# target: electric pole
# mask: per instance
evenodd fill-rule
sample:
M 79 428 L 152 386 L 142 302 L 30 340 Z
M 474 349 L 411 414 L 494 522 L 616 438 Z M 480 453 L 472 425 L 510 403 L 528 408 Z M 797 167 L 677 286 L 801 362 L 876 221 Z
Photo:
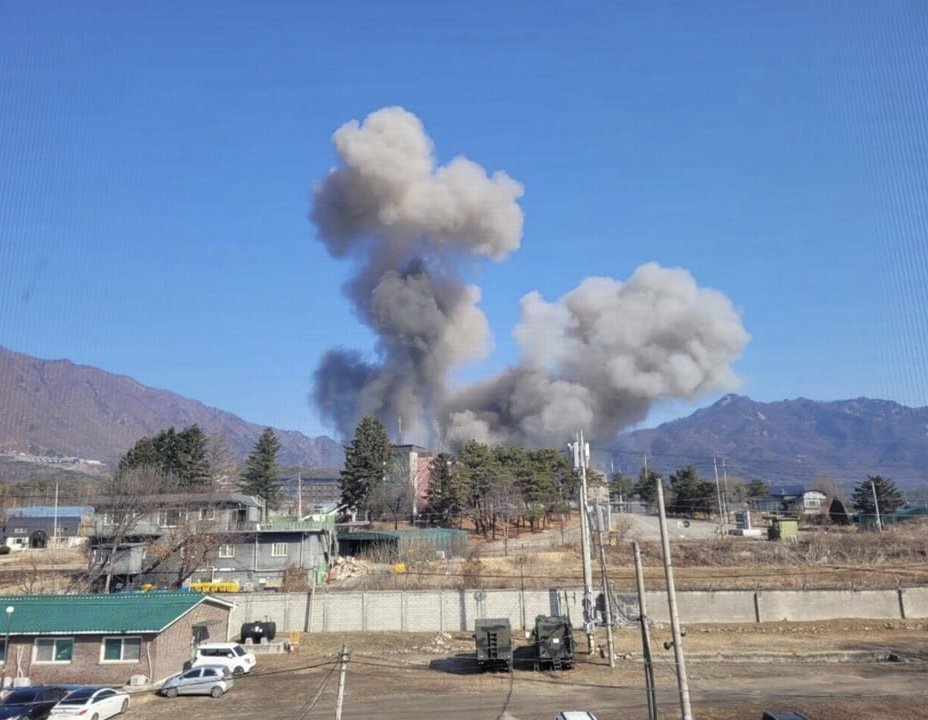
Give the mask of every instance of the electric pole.
M 587 499 L 586 470 L 589 459 L 589 446 L 584 442 L 582 430 L 577 433 L 576 442 L 568 445 L 572 452 L 574 468 L 579 468 L 581 477 L 580 498 L 581 544 L 583 566 L 584 588 L 583 606 L 584 612 L 584 629 L 588 642 L 588 653 L 593 654 L 595 650 L 593 601 L 592 592 L 592 575 L 589 519 L 587 511 L 588 504 Z
M 682 634 L 680 630 L 676 601 L 669 539 L 665 514 L 662 481 L 659 477 L 656 481 L 659 512 L 659 519 L 663 558 L 665 573 L 674 653 L 677 672 L 678 687 L 682 716 L 682 720 L 693 720 L 684 658 L 682 648 Z
M 650 646 L 650 640 L 646 607 L 644 581 L 640 549 L 637 541 L 633 541 L 633 546 L 636 574 L 636 580 L 639 608 L 639 620 L 641 629 L 646 688 L 649 720 L 657 720 L 656 697 L 656 690 Z
M 877 494 L 874 481 L 871 478 L 870 483 L 873 496 L 874 504 L 875 508 L 876 520 L 878 531 L 882 532 L 883 527 L 882 526 Z
M 335 720 L 341 720 L 345 686 L 347 665 L 349 657 L 347 647 L 343 644 L 340 656 L 340 671 L 338 688 L 337 692 L 336 711 Z

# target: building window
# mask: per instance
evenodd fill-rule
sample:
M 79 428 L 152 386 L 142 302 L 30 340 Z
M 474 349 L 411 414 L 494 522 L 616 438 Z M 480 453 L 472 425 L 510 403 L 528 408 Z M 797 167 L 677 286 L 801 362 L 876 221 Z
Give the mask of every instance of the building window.
M 218 551 L 218 557 L 226 559 L 234 557 L 234 545 L 230 544 L 224 544 L 219 546 Z
M 201 508 L 199 512 L 199 519 L 202 521 L 211 521 L 216 519 L 216 509 L 211 507 L 209 508 Z
M 35 640 L 34 655 L 34 662 L 39 663 L 68 663 L 72 661 L 73 647 L 73 638 L 39 638 Z
M 6 639 L 0 639 L 0 662 L 5 664 L 6 656 Z
M 141 654 L 141 638 L 135 637 L 108 637 L 103 639 L 102 655 L 101 662 L 139 662 Z
M 29 531 L 28 530 L 27 528 L 19 527 L 14 527 L 14 534 L 25 534 Z
M 173 508 L 171 509 L 161 510 L 159 513 L 159 525 L 162 527 L 176 527 L 179 523 L 181 512 L 179 509 Z
M 273 543 L 271 550 L 271 557 L 286 557 L 288 553 L 288 547 L 287 543 Z

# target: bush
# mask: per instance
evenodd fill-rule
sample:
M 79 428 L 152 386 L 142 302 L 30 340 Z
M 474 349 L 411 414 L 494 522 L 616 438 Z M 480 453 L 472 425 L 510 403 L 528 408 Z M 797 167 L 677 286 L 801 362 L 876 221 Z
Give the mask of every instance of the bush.
M 0 555 L 7 555 L 11 553 L 11 547 L 7 545 L 0 545 Z

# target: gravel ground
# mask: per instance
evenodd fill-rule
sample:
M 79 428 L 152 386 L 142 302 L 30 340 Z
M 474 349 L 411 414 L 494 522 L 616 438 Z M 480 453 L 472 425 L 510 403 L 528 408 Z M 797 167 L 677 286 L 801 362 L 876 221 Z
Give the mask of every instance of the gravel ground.
M 145 720 L 179 715 L 206 720 L 317 718 L 334 718 L 339 673 L 337 659 L 343 644 L 348 648 L 343 720 L 378 717 L 411 720 L 474 718 L 528 720 L 551 718 L 559 708 L 588 708 L 600 718 L 647 719 L 639 636 L 635 630 L 618 632 L 616 668 L 610 668 L 605 658 L 580 653 L 575 669 L 556 672 L 534 672 L 529 662 L 510 675 L 476 670 L 470 633 L 362 633 L 305 635 L 297 653 L 261 657 L 255 673 L 237 681 L 232 691 L 221 699 L 199 698 L 166 699 L 149 693 L 135 696 L 130 717 Z M 844 623 L 692 626 L 684 640 L 693 711 L 696 718 L 759 718 L 764 709 L 798 709 L 814 720 L 846 718 L 928 718 L 928 658 L 925 623 Z M 660 645 L 668 631 L 656 627 L 653 638 L 660 718 L 680 717 L 673 653 Z M 578 648 L 585 649 L 585 638 L 577 637 Z

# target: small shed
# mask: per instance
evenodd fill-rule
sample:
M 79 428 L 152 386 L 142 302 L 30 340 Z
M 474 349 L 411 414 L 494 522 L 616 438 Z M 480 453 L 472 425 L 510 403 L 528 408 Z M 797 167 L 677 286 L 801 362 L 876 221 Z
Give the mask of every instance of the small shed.
M 466 556 L 468 532 L 461 530 L 438 528 L 409 530 L 364 530 L 340 531 L 338 535 L 339 554 L 348 556 L 384 552 L 393 560 L 405 562 L 420 559 L 433 559 L 437 556 L 441 557 Z

